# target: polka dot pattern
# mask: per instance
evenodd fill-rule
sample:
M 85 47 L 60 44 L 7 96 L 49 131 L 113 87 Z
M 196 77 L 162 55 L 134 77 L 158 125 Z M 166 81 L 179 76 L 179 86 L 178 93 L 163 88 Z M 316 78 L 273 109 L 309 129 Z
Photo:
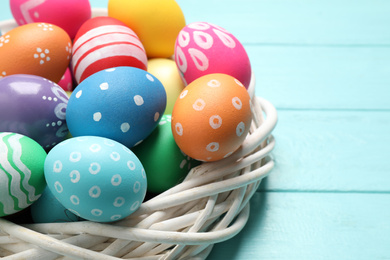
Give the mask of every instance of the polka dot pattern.
M 98 72 L 89 77 L 79 84 L 70 97 L 66 112 L 66 122 L 73 137 L 90 135 L 106 137 L 119 142 L 130 148 L 146 138 L 155 128 L 164 113 L 166 106 L 166 95 L 165 88 L 157 78 L 145 71 L 140 69 L 129 67 L 117 67 Z
M 185 88 L 176 102 L 173 110 L 172 119 L 172 131 L 175 140 L 182 151 L 191 157 L 203 161 L 216 161 L 230 156 L 241 144 L 244 140 L 249 130 L 252 118 L 250 106 L 250 98 L 247 91 L 238 80 L 225 74 L 209 74 L 194 81 Z
M 145 196 L 147 183 L 144 169 L 141 163 L 138 159 L 128 148 L 113 140 L 105 138 L 93 136 L 83 136 L 69 139 L 55 147 L 49 152 L 45 162 L 45 175 L 48 187 L 56 198 L 60 201 L 63 206 L 72 212 L 77 212 L 77 215 L 88 220 L 102 222 L 108 222 L 118 220 L 129 215 L 137 209 L 142 202 Z
M 0 61 L 0 77 L 7 75 L 23 74 L 34 75 L 38 75 L 48 79 L 56 83 L 60 81 L 69 64 L 70 53 L 69 52 L 72 49 L 71 40 L 67 33 L 54 24 L 42 23 L 29 23 L 10 30 L 5 34 L 0 37 L 0 53 L 2 58 Z M 20 52 L 19 46 L 23 46 L 23 52 Z M 68 51 L 64 47 L 68 45 Z M 7 62 L 11 60 L 14 62 Z
M 109 86 L 107 82 L 102 82 L 104 83 L 101 83 L 99 87 L 100 87 L 101 90 L 106 90 L 110 87 Z

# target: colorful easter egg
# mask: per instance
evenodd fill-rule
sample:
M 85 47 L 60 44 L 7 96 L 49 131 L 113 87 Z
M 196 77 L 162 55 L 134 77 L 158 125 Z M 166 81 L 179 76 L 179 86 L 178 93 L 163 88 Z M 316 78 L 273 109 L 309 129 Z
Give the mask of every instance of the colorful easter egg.
M 75 222 L 83 219 L 77 216 L 63 206 L 57 199 L 53 194 L 47 186 L 43 192 L 40 198 L 35 202 L 31 206 L 31 216 L 34 223 L 45 223 L 66 222 Z
M 178 70 L 174 61 L 170 59 L 160 58 L 155 58 L 148 61 L 148 72 L 152 74 L 158 78 L 163 85 L 166 91 L 167 97 L 167 104 L 165 114 L 171 114 L 175 102 L 181 92 L 185 88 L 184 84 L 181 79 Z
M 58 83 L 58 84 L 63 90 L 68 91 L 72 91 L 73 89 L 73 80 L 71 72 L 69 68 L 68 68 L 65 73 L 61 79 Z
M 75 38 L 74 42 L 72 62 L 72 66 L 75 78 L 78 83 L 82 82 L 87 77 L 101 70 L 113 67 L 126 66 L 136 67 L 141 69 L 146 70 L 147 66 L 147 57 L 144 48 L 137 35 L 128 27 L 123 23 L 116 19 L 109 17 L 95 17 L 85 22 L 80 28 Z
M 22 25 L 30 23 L 41 22 L 50 23 L 58 26 L 65 30 L 69 35 L 73 39 L 82 23 L 91 18 L 91 8 L 89 0 L 69 0 L 65 1 L 61 0 L 10 0 L 10 5 L 12 14 L 18 24 Z
M 146 71 L 132 67 L 117 67 L 97 72 L 80 83 L 73 92 L 69 100 L 66 116 L 68 126 L 70 131 L 73 136 L 79 136 L 90 135 L 106 137 L 117 141 L 129 147 L 133 147 L 147 137 L 157 125 L 164 113 L 166 105 L 166 95 L 164 87 L 158 79 Z
M 26 208 L 38 199 L 42 193 L 46 185 L 44 175 L 44 162 L 46 157 L 46 153 L 40 145 L 30 138 L 19 134 L 6 132 L 0 132 L 0 217 L 13 214 Z
M 234 35 L 219 26 L 204 22 L 197 22 L 195 23 L 190 23 L 181 30 L 177 38 L 175 45 L 175 61 L 181 73 L 183 81 L 187 84 L 204 75 L 215 73 L 221 73 L 230 75 L 239 80 L 248 89 L 251 77 L 251 67 L 249 58 L 243 46 Z
M 68 98 L 66 92 L 56 84 L 42 77 L 31 75 L 24 75 L 16 74 L 0 79 L 0 131 L 5 132 L 13 132 L 25 135 L 33 139 L 46 149 L 49 149 L 64 139 L 68 132 L 65 117 Z
M 135 211 L 142 203 L 146 193 L 147 183 L 145 172 L 141 163 L 131 150 L 119 143 L 115 141 L 105 138 L 93 136 L 83 136 L 69 139 L 55 146 L 49 153 L 45 162 L 45 177 L 50 190 L 63 206 L 76 215 L 88 220 L 102 222 L 106 222 L 115 221 L 126 217 Z
M 226 74 L 210 74 L 199 78 L 188 85 L 182 92 L 176 102 L 173 110 L 172 119 L 172 130 L 174 138 L 176 142 L 182 151 L 191 157 L 203 161 L 216 161 L 227 157 L 237 150 L 244 140 L 249 130 L 252 118 L 249 95 L 243 84 L 236 79 Z
M 123 22 L 133 30 L 139 37 L 145 48 L 148 58 L 167 58 L 173 55 L 175 42 L 177 36 L 179 32 L 185 25 L 185 19 L 182 10 L 175 0 L 145 0 L 141 1 L 129 0 L 108 0 L 108 15 L 117 19 Z
M 156 128 L 149 137 L 140 144 L 133 148 L 132 150 L 142 163 L 147 174 L 148 191 L 154 193 L 160 193 L 178 184 L 184 179 L 191 168 L 200 165 L 198 161 L 194 160 L 182 152 L 176 144 L 171 131 L 171 115 L 164 115 Z
M 23 25 L 13 29 L 0 37 L 0 78 L 15 74 L 28 74 L 40 76 L 48 79 L 54 82 L 58 83 L 68 67 L 71 57 L 72 44 L 68 35 L 64 30 L 57 26 L 46 23 L 30 23 L 32 24 Z

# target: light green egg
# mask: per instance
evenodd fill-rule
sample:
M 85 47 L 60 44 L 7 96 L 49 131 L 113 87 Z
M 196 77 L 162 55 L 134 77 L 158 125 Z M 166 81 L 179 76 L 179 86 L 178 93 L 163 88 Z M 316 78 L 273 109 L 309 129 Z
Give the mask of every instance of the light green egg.
M 28 207 L 40 197 L 46 185 L 44 174 L 44 162 L 47 155 L 44 149 L 36 142 L 30 138 L 20 134 L 4 132 L 0 132 L 0 217 L 10 215 L 22 210 Z
M 184 154 L 179 148 L 175 142 L 171 130 L 171 115 L 164 115 L 159 123 L 159 124 L 149 137 L 145 139 L 142 143 L 132 148 L 132 150 L 143 164 L 147 177 L 147 191 L 153 193 L 160 193 L 180 183 L 185 177 L 191 168 L 200 164 L 200 162 L 193 159 Z

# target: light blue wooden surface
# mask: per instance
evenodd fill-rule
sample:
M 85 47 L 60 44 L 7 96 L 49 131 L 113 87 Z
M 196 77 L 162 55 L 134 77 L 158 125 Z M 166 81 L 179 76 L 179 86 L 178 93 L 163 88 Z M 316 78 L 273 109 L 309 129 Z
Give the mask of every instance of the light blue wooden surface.
M 252 259 L 309 260 L 363 260 L 390 259 L 390 64 L 390 0 L 296 0 L 227 0 L 178 0 L 188 22 L 207 21 L 220 25 L 234 34 L 244 45 L 248 52 L 257 81 L 256 94 L 270 100 L 278 109 L 279 121 L 274 133 L 277 143 L 273 156 L 277 162 L 275 168 L 265 180 L 251 201 L 251 216 L 247 225 L 239 235 L 228 241 L 216 245 L 208 259 L 217 260 L 222 259 L 245 260 Z M 0 20 L 12 18 L 8 8 L 8 1 L 0 1 Z M 107 0 L 91 0 L 93 7 L 106 7 Z

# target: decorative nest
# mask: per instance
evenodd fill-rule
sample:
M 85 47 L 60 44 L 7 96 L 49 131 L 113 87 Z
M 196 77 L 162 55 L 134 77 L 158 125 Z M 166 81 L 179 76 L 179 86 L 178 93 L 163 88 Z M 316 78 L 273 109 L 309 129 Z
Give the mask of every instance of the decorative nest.
M 230 239 L 242 230 L 249 217 L 249 201 L 258 188 L 263 178 L 267 176 L 275 164 L 269 154 L 273 150 L 275 142 L 271 133 L 277 123 L 277 112 L 270 102 L 254 95 L 255 79 L 252 75 L 252 81 L 248 90 L 251 95 L 253 119 L 250 132 L 241 147 L 230 156 L 220 161 L 204 163 L 192 169 L 184 181 L 163 193 L 143 203 L 137 211 L 125 219 L 109 224 L 96 223 L 88 221 L 65 223 L 31 224 L 19 225 L 0 218 L 0 255 L 8 259 L 65 259 L 69 258 L 90 259 L 206 259 L 214 244 Z M 0 24 L 0 29 L 7 30 L 12 26 L 12 22 L 7 21 Z

